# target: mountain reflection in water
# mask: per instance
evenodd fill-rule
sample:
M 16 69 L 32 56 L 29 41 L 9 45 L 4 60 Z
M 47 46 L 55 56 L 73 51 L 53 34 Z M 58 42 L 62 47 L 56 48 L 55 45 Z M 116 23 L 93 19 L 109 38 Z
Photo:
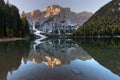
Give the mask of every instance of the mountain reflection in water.
M 21 64 L 18 69 L 8 72 L 7 76 L 7 80 L 120 80 L 120 77 L 101 65 L 84 50 L 78 45 L 71 40 L 69 39 L 58 39 L 54 40 L 49 40 L 42 42 L 37 42 L 40 44 L 38 44 L 34 42 L 31 44 L 31 48 L 28 57 L 23 57 L 21 61 Z
M 57 65 L 61 65 L 61 61 L 57 58 L 51 58 L 48 56 L 44 57 L 47 59 L 47 63 L 46 61 L 45 64 L 53 68 Z
M 49 40 L 45 42 L 38 44 L 37 45 L 35 44 L 37 46 L 34 46 L 34 43 L 33 45 L 34 47 L 31 46 L 31 50 L 30 52 L 27 60 L 32 61 L 36 62 L 34 63 L 39 63 L 44 62 L 48 64 L 50 67 L 50 63 L 52 65 L 51 67 L 57 63 L 64 64 L 69 64 L 69 62 L 76 59 L 87 60 L 92 58 L 92 57 L 88 55 L 85 51 L 71 40 L 69 39 L 70 40 L 63 39 L 65 40 L 58 39 L 56 40 Z M 57 61 L 59 62 L 56 62 Z

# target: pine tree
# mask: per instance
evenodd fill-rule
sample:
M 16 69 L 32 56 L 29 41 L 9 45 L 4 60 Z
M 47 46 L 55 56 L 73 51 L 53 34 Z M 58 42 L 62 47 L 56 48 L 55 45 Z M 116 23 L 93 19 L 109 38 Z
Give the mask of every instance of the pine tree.
M 120 28 L 119 30 L 120 26 L 120 0 L 113 0 L 104 6 L 100 8 L 101 9 L 97 11 L 86 23 L 75 32 L 74 33 L 73 35 L 82 36 L 115 36 L 120 35 Z

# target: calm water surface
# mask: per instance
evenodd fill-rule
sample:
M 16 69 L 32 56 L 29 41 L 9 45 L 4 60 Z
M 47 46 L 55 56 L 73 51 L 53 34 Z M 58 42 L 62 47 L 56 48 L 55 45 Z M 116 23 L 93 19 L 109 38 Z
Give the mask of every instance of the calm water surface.
M 120 80 L 120 40 L 118 39 L 82 39 L 77 40 L 65 39 L 51 39 L 43 41 L 39 41 L 39 39 L 37 39 L 33 41 L 25 41 L 5 42 L 0 42 L 0 80 Z

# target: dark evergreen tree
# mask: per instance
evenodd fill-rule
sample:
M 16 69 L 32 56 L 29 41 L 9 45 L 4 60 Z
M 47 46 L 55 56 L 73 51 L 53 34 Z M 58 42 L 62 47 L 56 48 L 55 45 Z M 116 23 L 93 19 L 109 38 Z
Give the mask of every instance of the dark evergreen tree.
M 0 37 L 23 37 L 29 34 L 29 28 L 28 23 L 26 19 L 27 18 L 21 19 L 20 17 L 18 8 L 15 6 L 8 3 L 10 2 L 8 2 L 5 4 L 4 0 L 0 0 Z
M 93 15 L 86 23 L 75 32 L 74 33 L 73 35 L 82 36 L 99 36 L 97 35 L 102 36 L 115 36 L 120 35 L 120 0 L 113 0 L 104 6 Z

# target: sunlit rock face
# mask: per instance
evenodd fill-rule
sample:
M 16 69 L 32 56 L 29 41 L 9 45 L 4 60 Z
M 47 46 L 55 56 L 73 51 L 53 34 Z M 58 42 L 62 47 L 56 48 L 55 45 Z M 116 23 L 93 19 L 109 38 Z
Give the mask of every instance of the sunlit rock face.
M 30 52 L 27 60 L 33 61 L 33 62 L 38 64 L 42 62 L 43 62 L 47 65 L 51 67 L 60 66 L 62 64 L 69 64 L 70 62 L 71 61 L 77 59 L 86 60 L 91 59 L 93 58 L 86 53 L 88 52 L 86 52 L 80 47 L 69 39 L 65 40 L 58 39 L 54 40 L 50 40 L 36 45 L 37 44 L 34 44 L 30 47 L 32 48 L 31 52 Z
M 29 22 L 29 24 L 33 25 L 30 23 L 35 23 L 36 29 L 37 29 L 47 34 L 55 34 L 59 35 L 62 34 L 70 34 L 78 28 L 89 19 L 92 15 L 93 14 L 89 12 L 85 12 L 77 13 L 71 11 L 70 8 L 64 8 L 57 5 L 53 5 L 46 7 L 44 11 L 40 12 L 42 11 L 36 10 L 26 14 L 27 18 Z
M 58 15 L 61 11 L 62 10 L 60 6 L 54 5 L 50 6 L 48 6 L 44 11 L 45 14 L 44 15 L 45 18 L 52 16 Z
M 24 14 L 28 17 L 33 21 L 40 17 L 41 15 L 41 11 L 39 10 L 34 10 L 29 13 Z

